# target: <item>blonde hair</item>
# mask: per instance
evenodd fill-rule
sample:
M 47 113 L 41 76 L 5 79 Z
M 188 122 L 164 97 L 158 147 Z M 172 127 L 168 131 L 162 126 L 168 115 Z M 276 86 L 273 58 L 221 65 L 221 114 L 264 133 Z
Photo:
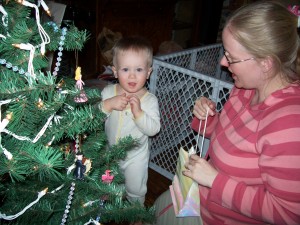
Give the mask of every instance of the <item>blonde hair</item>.
M 228 27 L 235 39 L 250 53 L 257 59 L 262 59 L 270 56 L 274 61 L 275 71 L 285 75 L 285 79 L 289 82 L 300 81 L 300 44 L 297 27 L 298 23 L 298 18 L 279 2 L 271 1 L 258 1 L 247 5 L 243 6 L 233 13 L 229 18 L 225 26 Z
M 147 62 L 149 67 L 153 66 L 152 65 L 153 57 L 153 50 L 152 46 L 148 40 L 142 37 L 134 36 L 132 37 L 125 37 L 119 40 L 114 46 L 112 50 L 113 50 L 113 63 L 116 67 L 117 63 L 117 55 L 122 52 L 131 50 L 132 51 L 139 52 L 144 50 L 147 55 Z

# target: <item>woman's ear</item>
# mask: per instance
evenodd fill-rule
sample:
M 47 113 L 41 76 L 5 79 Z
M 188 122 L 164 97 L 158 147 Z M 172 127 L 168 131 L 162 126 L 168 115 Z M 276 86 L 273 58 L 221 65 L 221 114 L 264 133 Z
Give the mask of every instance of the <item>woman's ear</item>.
M 117 70 L 115 66 L 112 66 L 111 68 L 113 72 L 115 78 L 119 77 L 117 75 Z
M 263 72 L 269 72 L 273 67 L 274 59 L 269 56 L 267 57 L 261 61 L 261 65 L 262 65 Z

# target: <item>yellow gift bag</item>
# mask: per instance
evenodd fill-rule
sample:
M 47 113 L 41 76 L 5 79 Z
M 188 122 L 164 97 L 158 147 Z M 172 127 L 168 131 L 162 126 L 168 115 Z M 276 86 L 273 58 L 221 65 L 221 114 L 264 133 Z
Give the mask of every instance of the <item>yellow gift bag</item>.
M 190 178 L 183 175 L 181 171 L 185 170 L 184 164 L 188 159 L 188 152 L 181 148 L 180 148 L 176 171 L 172 184 L 170 187 L 170 191 L 172 199 L 174 209 L 176 217 L 200 216 L 200 200 L 198 184 Z
M 200 216 L 200 201 L 199 188 L 197 183 L 190 178 L 181 173 L 186 169 L 185 164 L 188 160 L 190 154 L 197 154 L 193 147 L 189 151 L 189 153 L 181 147 L 179 151 L 179 155 L 177 163 L 176 172 L 173 179 L 172 185 L 169 187 L 172 199 L 174 209 L 176 217 L 183 217 Z M 202 154 L 203 144 L 205 133 L 207 123 L 208 113 L 207 109 L 204 127 L 203 134 L 202 142 L 200 150 L 200 157 Z M 202 121 L 201 119 L 198 132 L 197 141 L 196 147 L 198 143 Z

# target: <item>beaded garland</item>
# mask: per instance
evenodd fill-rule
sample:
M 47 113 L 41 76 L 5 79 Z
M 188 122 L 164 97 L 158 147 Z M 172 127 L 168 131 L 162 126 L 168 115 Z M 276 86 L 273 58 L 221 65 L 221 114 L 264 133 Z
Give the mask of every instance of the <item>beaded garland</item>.
M 62 56 L 63 47 L 65 38 L 65 36 L 67 33 L 67 28 L 65 27 L 63 28 L 62 29 L 62 34 L 60 38 L 59 46 L 58 51 L 59 49 L 56 65 L 55 63 L 56 67 L 54 69 L 53 75 L 57 77 L 57 73 L 61 64 L 60 61 L 62 60 L 61 56 Z M 17 73 L 17 72 L 21 75 L 25 74 L 25 76 L 30 76 L 30 73 L 25 71 L 23 68 L 19 68 L 18 66 L 13 66 L 11 62 L 7 62 L 6 59 L 0 58 L 0 64 L 4 66 L 9 69 L 12 69 L 12 71 Z M 53 22 L 48 22 L 47 24 L 53 27 L 54 31 L 58 33 L 59 29 L 57 25 Z
M 70 209 L 73 197 L 75 188 L 75 184 L 76 183 L 72 182 L 70 189 L 67 203 L 66 208 L 64 212 L 64 214 L 62 220 L 61 225 L 64 225 L 66 223 L 69 212 L 69 208 Z
M 63 48 L 63 46 L 65 41 L 65 37 L 67 33 L 67 29 L 65 26 L 64 29 L 63 27 L 61 31 L 62 33 L 60 39 L 58 51 L 57 63 L 56 61 L 55 67 L 53 73 L 54 76 L 57 76 L 61 63 L 63 52 L 62 54 Z M 54 29 L 55 32 L 58 32 L 59 29 L 57 25 L 53 22 L 49 22 L 49 25 L 52 25 Z

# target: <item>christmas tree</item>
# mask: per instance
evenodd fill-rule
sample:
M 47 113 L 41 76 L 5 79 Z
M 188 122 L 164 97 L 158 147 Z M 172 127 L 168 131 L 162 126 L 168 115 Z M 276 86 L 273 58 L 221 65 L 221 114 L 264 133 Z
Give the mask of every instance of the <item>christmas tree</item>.
M 105 116 L 97 106 L 101 96 L 99 90 L 84 87 L 80 67 L 76 69 L 76 74 L 60 74 L 63 51 L 80 51 L 89 36 L 87 31 L 81 31 L 72 25 L 67 28 L 59 26 L 52 21 L 42 22 L 40 14 L 46 12 L 51 19 L 51 12 L 43 0 L 31 1 L 27 0 L 7 0 L 1 2 L 0 8 L 2 19 L 0 23 L 0 132 L 0 174 L 1 178 L 0 191 L 1 202 L 0 215 L 0 224 L 81 224 L 104 224 L 113 221 L 117 223 L 139 221 L 152 222 L 154 217 L 154 209 L 144 207 L 137 203 L 129 203 L 124 196 L 124 179 L 119 170 L 118 161 L 126 157 L 126 152 L 138 143 L 130 137 L 124 138 L 115 146 L 108 147 L 104 129 Z M 58 54 L 54 58 L 53 68 L 49 71 L 45 70 L 49 63 L 45 54 L 50 51 Z

